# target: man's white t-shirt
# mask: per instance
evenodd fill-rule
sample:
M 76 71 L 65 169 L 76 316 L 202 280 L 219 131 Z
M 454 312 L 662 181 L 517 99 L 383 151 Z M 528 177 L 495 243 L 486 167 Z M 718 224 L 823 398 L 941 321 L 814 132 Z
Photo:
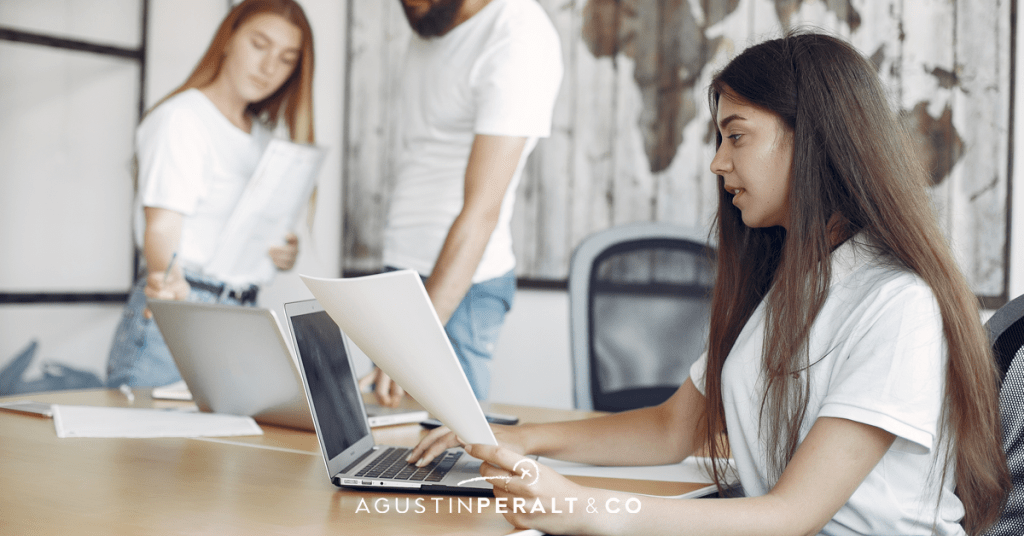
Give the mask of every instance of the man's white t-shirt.
M 809 340 L 809 369 L 799 374 L 811 374 L 807 414 L 799 435 L 802 441 L 818 417 L 837 417 L 875 426 L 896 435 L 896 441 L 847 502 L 824 528 L 821 534 L 838 535 L 868 534 L 931 535 L 963 535 L 959 521 L 965 513 L 961 502 L 954 494 L 953 467 L 949 469 L 940 504 L 938 498 L 944 451 L 937 442 L 944 386 L 947 352 L 939 309 L 931 288 L 914 273 L 888 265 L 864 244 L 860 235 L 840 246 L 832 255 L 832 282 L 827 300 L 813 325 Z M 722 390 L 729 443 L 745 493 L 749 496 L 765 495 L 774 484 L 769 477 L 763 438 L 759 434 L 759 413 L 764 392 L 762 352 L 765 324 L 763 301 L 741 332 L 723 367 Z M 704 393 L 706 353 L 692 366 L 690 376 L 699 391 Z
M 384 236 L 383 264 L 430 274 L 453 221 L 462 209 L 466 167 L 475 134 L 526 137 L 528 141 L 502 202 L 499 220 L 472 280 L 478 282 L 503 275 L 515 267 L 510 226 L 516 190 L 525 161 L 539 138 L 550 135 L 553 108 L 563 73 L 559 37 L 542 7 L 534 0 L 493 0 L 479 12 L 441 37 L 425 39 L 413 34 L 406 58 L 399 121 L 400 143 L 394 188 Z
M 136 197 L 135 238 L 137 247 L 142 248 L 145 225 L 143 206 L 173 210 L 184 215 L 177 261 L 183 266 L 235 285 L 267 283 L 256 274 L 205 273 L 204 268 L 215 252 L 221 233 L 272 136 L 271 132 L 257 120 L 253 120 L 250 134 L 234 126 L 199 89 L 189 89 L 169 99 L 148 113 L 136 131 L 136 152 L 138 160 L 138 192 Z

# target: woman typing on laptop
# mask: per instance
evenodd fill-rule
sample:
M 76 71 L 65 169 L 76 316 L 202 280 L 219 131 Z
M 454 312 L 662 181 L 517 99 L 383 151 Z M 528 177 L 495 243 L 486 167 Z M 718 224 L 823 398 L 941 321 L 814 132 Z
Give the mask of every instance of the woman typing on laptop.
M 486 461 L 480 473 L 493 479 L 496 498 L 524 498 L 529 505 L 576 497 L 577 508 L 559 513 L 506 509 L 513 524 L 559 534 L 981 534 L 998 516 L 1010 482 L 1001 445 L 995 369 L 975 298 L 959 270 L 930 207 L 926 176 L 891 108 L 873 65 L 846 42 L 819 34 L 795 33 L 748 48 L 714 77 L 709 94 L 717 135 L 717 152 L 710 166 L 719 182 L 717 275 L 709 337 L 706 354 L 692 367 L 690 377 L 665 404 L 576 422 L 494 428 L 500 447 L 468 445 L 467 452 Z M 710 469 L 721 491 L 726 487 L 724 457 L 734 458 L 745 497 L 695 501 L 642 497 L 634 513 L 606 511 L 609 498 L 627 505 L 628 494 L 581 487 L 541 465 L 536 482 L 512 473 L 525 453 L 600 465 L 653 465 L 679 462 L 705 446 L 718 461 Z M 421 464 L 459 441 L 441 428 L 429 434 L 409 458 Z
M 208 273 L 204 268 L 217 253 L 220 236 L 279 121 L 283 119 L 291 141 L 312 144 L 314 137 L 312 110 L 313 49 L 311 29 L 301 7 L 292 0 L 246 0 L 233 8 L 221 24 L 207 51 L 187 81 L 149 111 L 137 131 L 138 182 L 137 187 L 136 242 L 145 260 L 118 327 L 108 361 L 108 385 L 155 386 L 168 384 L 181 379 L 170 355 L 145 306 L 146 297 L 244 305 L 255 305 L 259 285 L 266 283 L 260 275 L 245 273 Z M 278 270 L 288 270 L 294 265 L 299 242 L 293 233 L 281 238 L 282 243 L 266 252 Z

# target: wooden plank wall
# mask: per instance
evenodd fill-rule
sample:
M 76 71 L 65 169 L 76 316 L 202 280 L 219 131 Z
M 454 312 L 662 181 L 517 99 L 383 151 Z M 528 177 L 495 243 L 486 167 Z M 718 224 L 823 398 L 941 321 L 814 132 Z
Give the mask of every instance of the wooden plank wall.
M 666 221 L 706 230 L 714 211 L 716 180 L 707 168 L 713 155 L 713 137 L 705 92 L 712 73 L 749 44 L 780 35 L 785 28 L 808 26 L 823 28 L 850 41 L 875 62 L 933 170 L 933 200 L 977 295 L 999 304 L 1006 296 L 1009 146 L 1011 131 L 1011 38 L 1015 14 L 1009 0 L 540 0 L 561 35 L 566 71 L 555 112 L 553 135 L 539 144 L 525 170 L 513 225 L 520 278 L 564 281 L 573 249 L 585 235 L 611 226 L 634 221 Z M 345 168 L 344 269 L 349 272 L 373 271 L 380 267 L 381 232 L 386 212 L 395 142 L 393 113 L 405 44 L 410 32 L 396 0 L 350 0 L 351 40 L 346 68 L 349 98 Z

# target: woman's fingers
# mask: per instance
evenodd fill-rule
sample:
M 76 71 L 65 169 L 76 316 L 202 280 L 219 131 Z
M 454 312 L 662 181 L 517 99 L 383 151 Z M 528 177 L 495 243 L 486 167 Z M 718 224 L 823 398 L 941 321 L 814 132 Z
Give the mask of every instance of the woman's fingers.
M 383 371 L 375 366 L 369 373 L 360 379 L 358 383 L 361 391 L 365 391 L 372 386 L 374 394 L 378 404 L 389 407 L 397 407 L 404 396 L 405 392 L 398 384 L 393 382 Z
M 292 233 L 288 233 L 285 238 L 285 244 L 272 246 L 269 250 L 269 254 L 273 262 L 278 269 L 284 271 L 290 270 L 294 266 L 298 253 L 298 237 Z
M 397 407 L 404 396 L 404 390 L 387 375 L 378 369 L 377 377 L 375 384 L 374 393 L 379 404 L 389 407 Z
M 466 451 L 471 455 L 486 462 L 491 465 L 505 470 L 509 472 L 513 471 L 519 461 L 525 459 L 525 457 L 501 446 L 477 444 L 466 445 Z
M 434 429 L 427 433 L 417 446 L 412 450 L 407 458 L 407 461 L 421 467 L 429 463 L 447 449 L 461 444 L 457 436 L 446 427 L 442 426 Z

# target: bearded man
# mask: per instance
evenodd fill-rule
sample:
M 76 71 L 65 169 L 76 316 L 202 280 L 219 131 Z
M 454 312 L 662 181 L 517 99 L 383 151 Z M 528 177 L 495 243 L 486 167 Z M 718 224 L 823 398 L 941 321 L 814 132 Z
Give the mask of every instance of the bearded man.
M 489 397 L 490 361 L 505 315 L 512 305 L 516 287 L 510 222 L 518 183 L 526 160 L 539 138 L 550 136 L 552 114 L 563 71 L 559 37 L 546 13 L 536 0 L 400 0 L 413 31 L 404 66 L 399 118 L 400 145 L 384 238 L 383 258 L 386 269 L 415 269 L 424 279 L 426 289 L 478 400 Z M 372 383 L 380 404 L 396 405 L 404 393 L 376 368 L 362 383 Z

